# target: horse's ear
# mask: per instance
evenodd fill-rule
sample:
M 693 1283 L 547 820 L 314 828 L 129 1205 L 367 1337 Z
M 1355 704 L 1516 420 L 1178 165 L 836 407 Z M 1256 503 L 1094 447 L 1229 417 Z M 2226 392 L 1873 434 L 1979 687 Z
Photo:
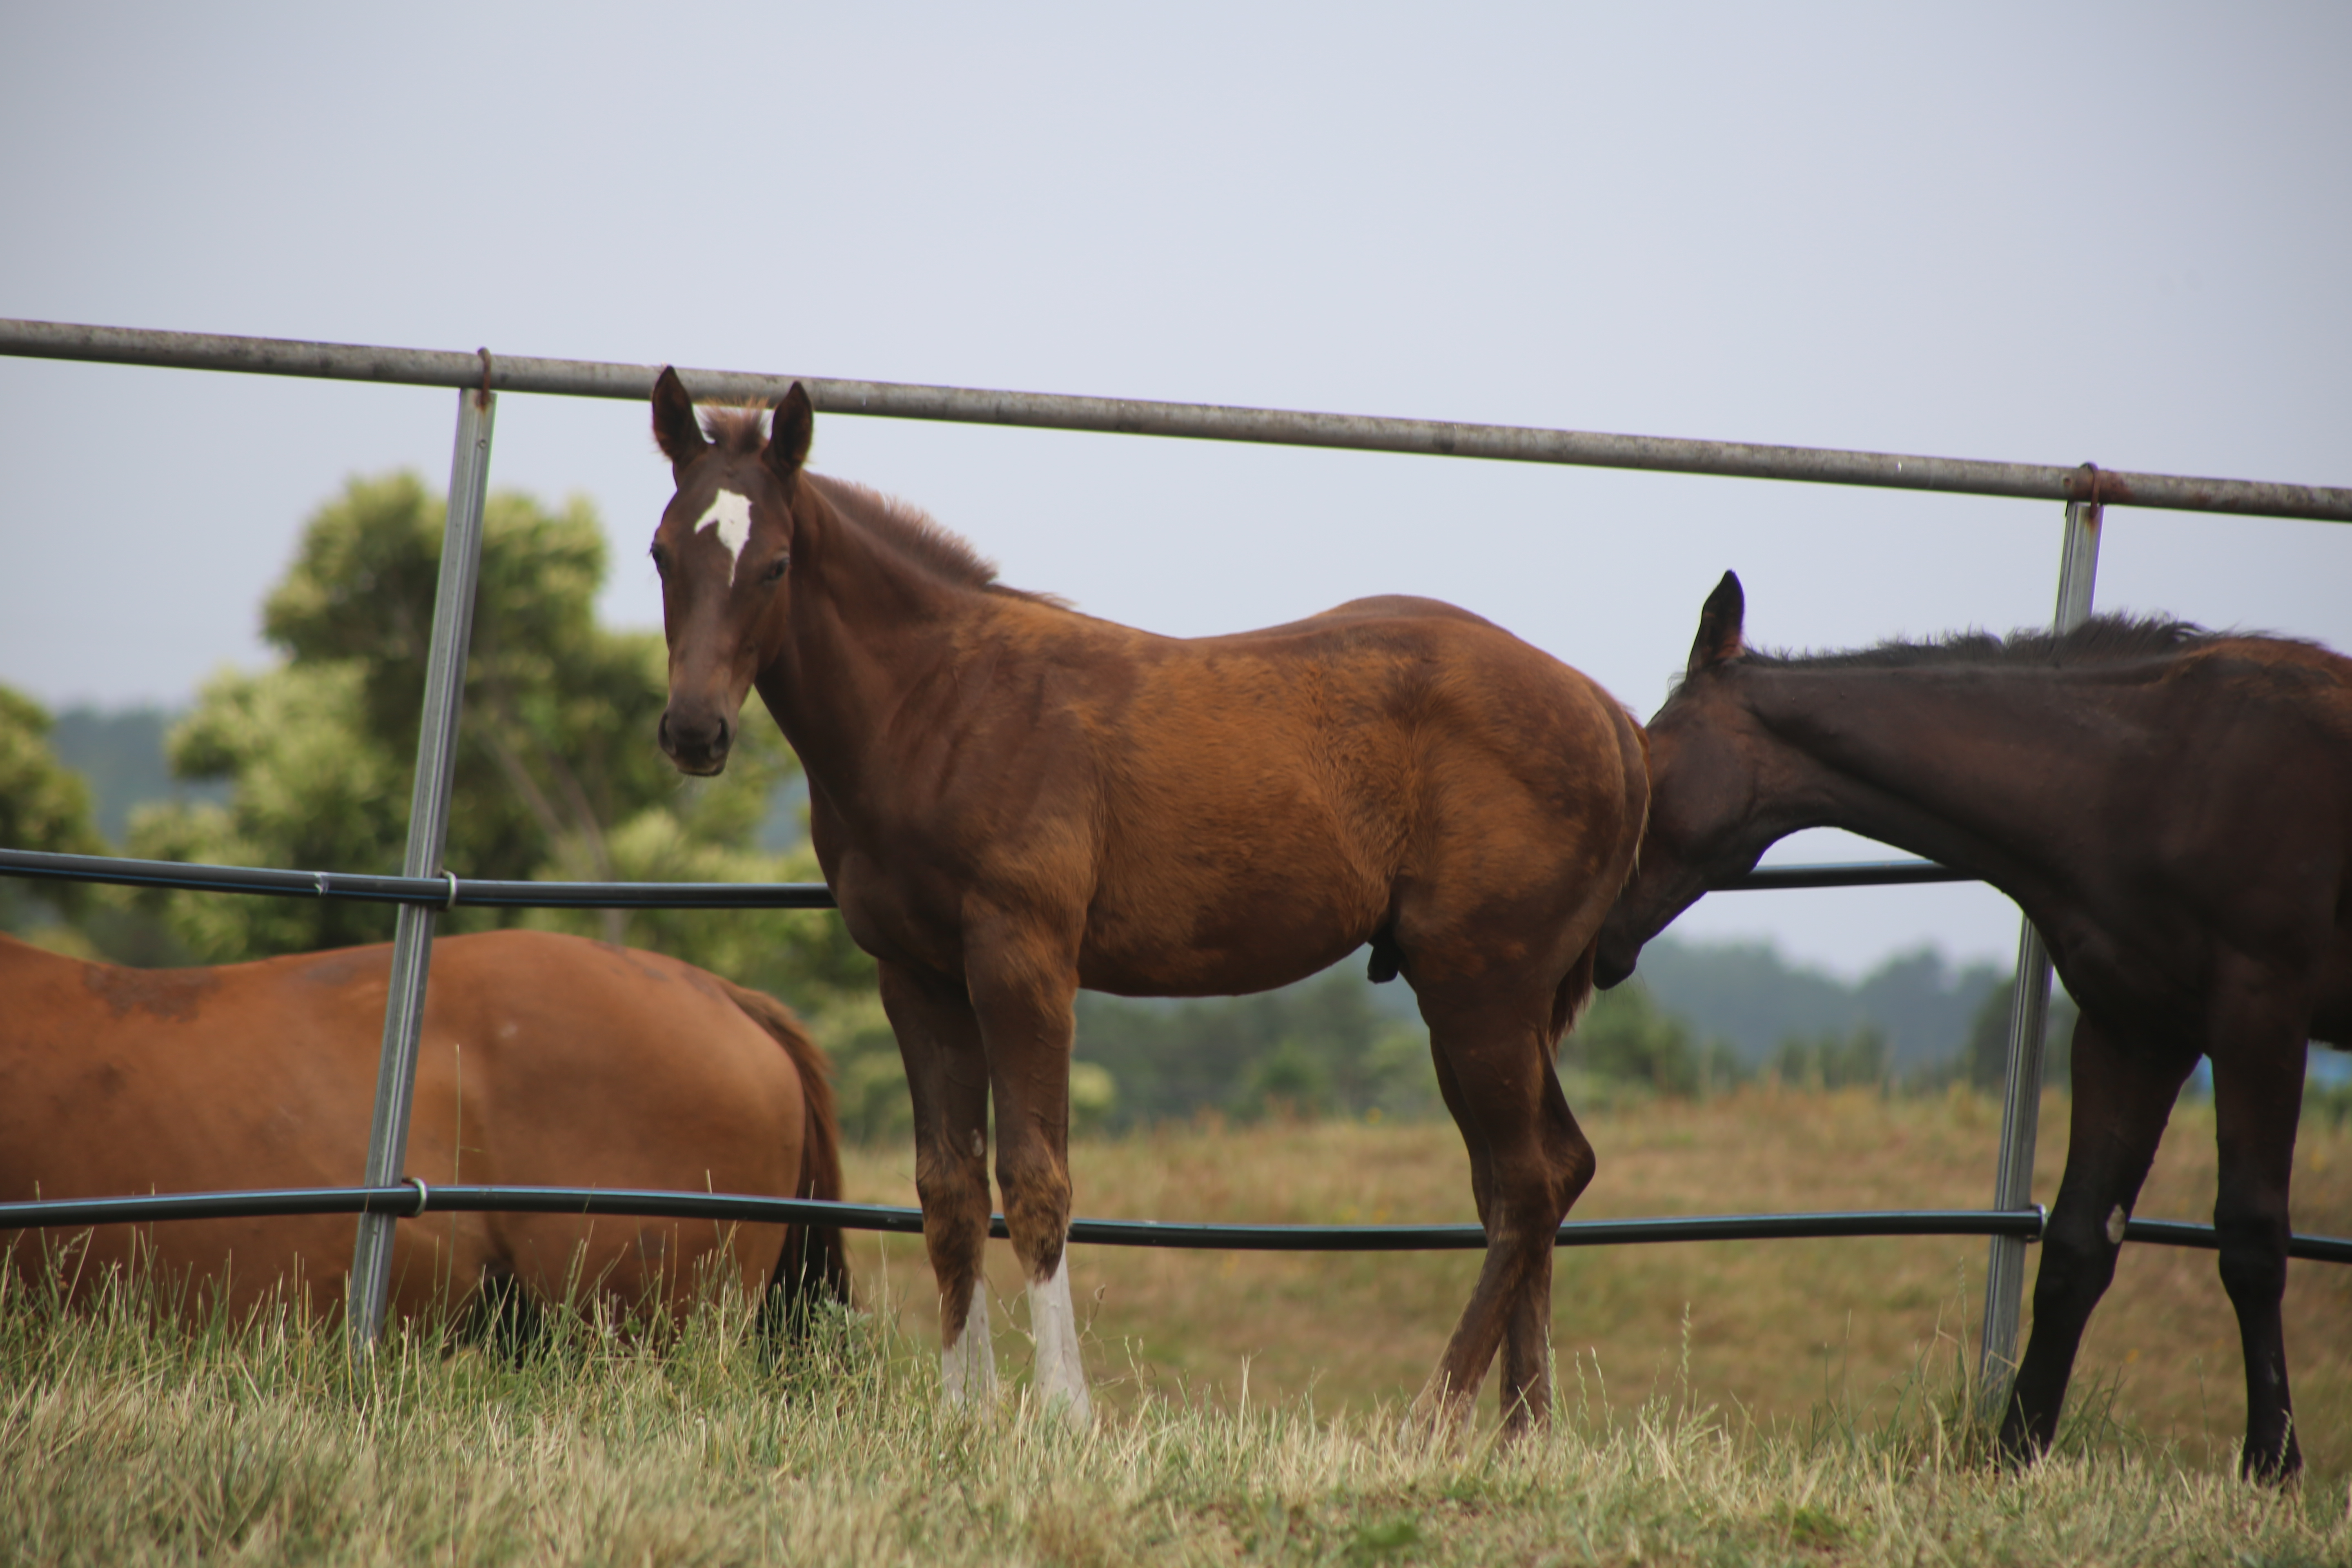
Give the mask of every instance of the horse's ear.
M 805 463 L 813 439 L 814 405 L 803 384 L 796 380 L 775 406 L 768 442 L 762 451 L 762 459 L 780 479 L 791 482 Z
M 1698 630 L 1686 665 L 1686 674 L 1695 675 L 1743 654 L 1744 592 L 1736 574 L 1727 570 L 1703 606 Z
M 665 365 L 655 383 L 652 400 L 654 435 L 661 450 L 672 461 L 674 472 L 682 478 L 684 470 L 707 449 L 708 443 L 702 434 L 691 398 L 673 367 Z

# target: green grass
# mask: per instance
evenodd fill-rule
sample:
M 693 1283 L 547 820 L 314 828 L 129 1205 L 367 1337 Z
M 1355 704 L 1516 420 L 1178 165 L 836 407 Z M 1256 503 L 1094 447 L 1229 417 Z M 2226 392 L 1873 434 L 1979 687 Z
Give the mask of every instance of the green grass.
M 558 1318 L 539 1350 L 517 1361 L 416 1330 L 355 1361 L 331 1329 L 280 1314 L 241 1325 L 157 1315 L 151 1292 L 128 1285 L 78 1314 L 0 1272 L 0 1563 L 1112 1563 L 1131 1561 L 1328 1563 L 2352 1562 L 2345 1491 L 2335 1484 L 2281 1493 L 2245 1487 L 2215 1465 L 2104 1419 L 2098 1398 L 2079 1399 L 2058 1457 L 2022 1476 L 1992 1466 L 1950 1353 L 1926 1361 L 1865 1407 L 1826 1399 L 1801 1420 L 1765 1425 L 1715 1404 L 1684 1374 L 1635 1403 L 1617 1404 L 1590 1357 L 1562 1358 L 1560 1417 L 1548 1436 L 1507 1448 L 1483 1435 L 1454 1447 L 1404 1438 L 1392 1405 L 1320 1414 L 1309 1398 L 1259 1405 L 1174 1388 L 1107 1407 L 1089 1435 L 1027 1413 L 1016 1377 L 1002 1408 L 972 1415 L 941 1409 L 931 1347 L 901 1335 L 891 1310 L 833 1317 L 812 1349 L 776 1358 L 756 1340 L 743 1302 L 716 1297 L 677 1331 L 635 1334 L 610 1321 Z

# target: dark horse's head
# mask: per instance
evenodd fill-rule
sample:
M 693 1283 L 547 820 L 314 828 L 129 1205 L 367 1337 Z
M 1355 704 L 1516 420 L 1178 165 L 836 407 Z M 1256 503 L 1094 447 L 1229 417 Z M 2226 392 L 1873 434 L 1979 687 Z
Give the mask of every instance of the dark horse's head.
M 1648 725 L 1651 786 L 1649 815 L 1635 872 L 1621 893 L 1600 933 L 1595 976 L 1602 987 L 1615 985 L 1633 973 L 1643 944 L 1712 887 L 1751 868 L 1780 831 L 1761 820 L 1757 810 L 1761 762 L 1753 721 L 1735 697 L 1743 660 L 1744 594 L 1737 575 L 1727 571 L 1705 604 L 1684 679 Z
M 724 769 L 747 691 L 783 634 L 786 582 L 796 530 L 794 509 L 805 493 L 801 481 L 813 428 L 813 405 L 798 382 L 775 406 L 772 433 L 762 439 L 754 415 L 721 419 L 707 438 L 688 395 L 673 368 L 664 368 L 653 391 L 653 425 L 656 441 L 672 464 L 677 488 L 656 530 L 650 552 L 662 581 L 670 695 L 657 731 L 661 747 L 678 769 L 690 774 L 714 775 Z

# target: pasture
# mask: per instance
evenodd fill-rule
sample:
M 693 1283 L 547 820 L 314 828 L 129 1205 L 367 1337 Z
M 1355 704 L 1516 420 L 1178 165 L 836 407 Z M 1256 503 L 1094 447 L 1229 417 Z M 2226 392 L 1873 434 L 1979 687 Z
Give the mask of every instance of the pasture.
M 1827 1403 L 1864 1420 L 1892 1412 L 1923 1363 L 1946 1376 L 1962 1345 L 1973 1367 L 1987 1248 L 1981 1237 L 1723 1242 L 1563 1250 L 1558 1254 L 1552 1342 L 1564 1400 L 1600 1394 L 1631 1405 L 1686 1382 L 1694 1396 L 1764 1427 L 1804 1423 Z M 1475 1254 L 1252 1254 L 1076 1248 L 1074 1277 L 1098 1394 L 1116 1403 L 1178 1395 L 1237 1408 L 1245 1379 L 1252 1405 L 1304 1401 L 1328 1414 L 1409 1399 L 1478 1261 Z M 1601 1169 L 1573 1217 L 1985 1205 L 1998 1127 L 1999 1101 L 1964 1090 L 1917 1100 L 1853 1089 L 1822 1095 L 1758 1087 L 1703 1102 L 1634 1100 L 1583 1116 Z M 1380 1223 L 1470 1219 L 1461 1142 L 1449 1124 L 1270 1123 L 1246 1128 L 1192 1127 L 1077 1145 L 1072 1160 L 1082 1215 L 1269 1223 Z M 2210 1252 L 2130 1245 L 2087 1338 L 2074 1412 L 2096 1406 L 2122 1431 L 2179 1447 L 2196 1463 L 2231 1464 L 2245 1420 L 2236 1325 Z M 2352 1476 L 2352 1268 L 2298 1261 L 2290 1268 L 2286 1321 L 2298 1415 L 2315 1477 Z M 2146 1216 L 2210 1220 L 2216 1163 L 2210 1101 L 2178 1107 L 2138 1212 Z M 2352 1234 L 2352 1131 L 2313 1117 L 2298 1140 L 2294 1200 L 2299 1232 Z M 850 1240 L 862 1300 L 887 1295 L 912 1341 L 928 1338 L 934 1322 L 919 1242 L 863 1235 Z M 913 1203 L 909 1152 L 887 1142 L 845 1153 L 845 1190 L 853 1200 Z M 1018 1274 L 1003 1243 L 991 1243 L 1002 1359 L 1016 1368 L 1028 1357 L 1014 1321 Z M 2043 1106 L 2035 1190 L 2046 1199 L 2066 1158 L 2067 1103 L 2054 1090 Z M 1479 1420 L 1493 1425 L 1491 1384 Z
M 1954 1343 L 1979 1304 L 1980 1240 L 1709 1245 L 1562 1254 L 1556 1331 L 1561 1392 L 1553 1432 L 1512 1448 L 1494 1444 L 1489 1405 L 1471 1443 L 1454 1452 L 1400 1442 L 1397 1419 L 1458 1299 L 1468 1257 L 1310 1258 L 1078 1250 L 1074 1267 L 1099 1410 L 1091 1437 L 1023 1415 L 1027 1344 L 999 1318 L 1014 1399 L 991 1416 L 959 1416 L 938 1401 L 937 1342 L 918 1243 L 856 1241 L 862 1313 L 831 1321 L 819 1350 L 773 1363 L 751 1339 L 741 1302 L 716 1299 L 665 1347 L 572 1320 L 520 1364 L 428 1332 L 402 1335 L 355 1366 L 335 1333 L 284 1322 L 154 1330 L 138 1296 L 66 1320 L 19 1289 L 0 1305 L 0 1562 L 1112 1563 L 1120 1561 L 1395 1563 L 2346 1561 L 2352 1385 L 2340 1332 L 2352 1279 L 2322 1266 L 2294 1266 L 2287 1318 L 2311 1471 L 2281 1494 L 2238 1482 L 2235 1338 L 2209 1255 L 2133 1247 L 2090 1342 L 2059 1456 L 2022 1479 L 2000 1476 L 1969 1422 Z M 1982 1200 L 1996 1110 L 1972 1096 L 1916 1100 L 1761 1090 L 1695 1105 L 1636 1100 L 1587 1117 L 1603 1166 L 1581 1214 Z M 1443 1125 L 1278 1124 L 1182 1129 L 1077 1146 L 1080 1213 L 1266 1220 L 1458 1217 L 1463 1153 Z M 2298 1211 L 2304 1230 L 2352 1230 L 2352 1134 L 2315 1119 L 2299 1144 Z M 2195 1215 L 2211 1191 L 2210 1110 L 2183 1106 L 2142 1212 Z M 849 1195 L 900 1200 L 907 1156 L 890 1145 L 851 1152 Z M 2053 1098 L 2042 1153 L 2051 1173 L 2063 1155 L 2063 1106 Z M 1010 1257 L 991 1258 L 991 1283 L 1012 1303 Z

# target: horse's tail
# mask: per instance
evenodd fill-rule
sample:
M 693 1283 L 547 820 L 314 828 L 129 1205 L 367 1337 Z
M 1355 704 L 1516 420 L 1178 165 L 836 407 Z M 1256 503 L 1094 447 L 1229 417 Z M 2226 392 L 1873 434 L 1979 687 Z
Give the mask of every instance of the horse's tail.
M 828 1059 L 790 1008 L 762 993 L 720 979 L 720 983 L 740 1009 L 762 1027 L 785 1051 L 799 1077 L 804 1110 L 800 1166 L 793 1195 L 839 1202 L 844 1194 L 839 1134 Z M 785 1242 L 769 1290 L 768 1311 L 780 1314 L 787 1337 L 796 1338 L 803 1331 L 812 1307 L 824 1299 L 846 1303 L 851 1294 L 845 1246 L 839 1226 L 796 1224 L 787 1226 Z
M 1650 802 L 1649 746 L 1646 731 L 1628 710 L 1612 703 L 1624 773 L 1625 829 L 1606 880 L 1612 902 L 1637 868 L 1640 846 L 1646 831 Z M 1551 1018 L 1553 1047 L 1578 1025 L 1593 997 L 1599 934 L 1597 928 L 1556 991 Z

